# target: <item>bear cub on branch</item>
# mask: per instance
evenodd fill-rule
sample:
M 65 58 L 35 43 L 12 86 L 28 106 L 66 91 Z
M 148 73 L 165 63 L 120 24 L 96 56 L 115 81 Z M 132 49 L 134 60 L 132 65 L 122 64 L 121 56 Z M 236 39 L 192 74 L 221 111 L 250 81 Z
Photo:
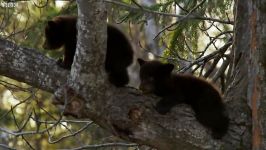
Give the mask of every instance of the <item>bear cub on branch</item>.
M 107 27 L 107 49 L 105 63 L 105 69 L 108 75 L 109 81 L 117 87 L 121 87 L 129 83 L 129 78 L 127 68 L 133 61 L 133 50 L 131 45 L 126 36 L 119 30 L 113 26 L 109 25 Z M 45 42 L 43 46 L 46 49 L 54 50 L 59 48 L 64 47 L 64 58 L 58 60 L 58 65 L 66 69 L 71 69 L 72 64 L 76 49 L 77 37 L 77 26 L 76 28 L 77 21 L 77 17 L 73 16 L 58 16 L 49 21 L 48 20 L 45 30 Z
M 229 123 L 229 119 L 227 115 L 225 115 L 225 107 L 221 96 L 219 92 L 213 85 L 202 79 L 189 75 L 176 74 L 172 74 L 172 70 L 174 69 L 174 64 L 164 64 L 158 61 L 145 61 L 141 59 L 138 59 L 138 62 L 141 67 L 140 70 L 140 79 L 141 81 L 140 88 L 143 92 L 148 93 L 153 93 L 158 96 L 163 98 L 156 104 L 155 109 L 161 114 L 165 114 L 171 110 L 175 106 L 180 103 L 184 103 L 190 105 L 194 111 L 196 119 L 204 126 L 211 129 L 213 138 L 218 139 L 222 138 L 226 133 L 228 129 Z

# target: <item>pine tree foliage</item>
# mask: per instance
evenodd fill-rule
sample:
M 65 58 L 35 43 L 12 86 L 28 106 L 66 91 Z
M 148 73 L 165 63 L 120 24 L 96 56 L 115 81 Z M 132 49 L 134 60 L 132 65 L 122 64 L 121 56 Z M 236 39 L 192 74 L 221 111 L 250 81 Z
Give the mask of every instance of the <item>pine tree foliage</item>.
M 118 10 L 121 15 L 118 22 L 129 21 L 134 24 L 145 24 L 150 17 L 154 17 L 156 21 L 163 30 L 157 35 L 161 35 L 161 45 L 165 47 L 163 58 L 177 65 L 182 61 L 190 62 L 206 55 L 211 51 L 214 51 L 230 40 L 231 36 L 233 16 L 232 14 L 233 8 L 233 1 L 227 0 L 157 0 L 155 5 L 149 6 L 141 6 L 135 1 L 123 1 L 131 6 L 140 9 L 125 9 L 125 11 Z M 175 18 L 168 15 L 160 14 L 161 13 L 177 15 Z M 150 13 L 147 11 L 154 12 L 156 13 Z M 190 18 L 192 15 L 193 19 Z

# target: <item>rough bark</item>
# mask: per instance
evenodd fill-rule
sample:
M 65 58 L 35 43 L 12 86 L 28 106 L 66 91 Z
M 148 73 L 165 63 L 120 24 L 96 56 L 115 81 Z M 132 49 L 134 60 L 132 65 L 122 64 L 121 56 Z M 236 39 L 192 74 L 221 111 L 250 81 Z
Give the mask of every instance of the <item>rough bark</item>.
M 238 51 L 240 51 L 242 56 L 245 61 L 243 64 L 247 64 L 246 72 L 245 76 L 247 83 L 247 102 L 251 108 L 252 120 L 252 150 L 259 150 L 266 149 L 266 134 L 265 136 L 266 128 L 266 91 L 266 76 L 265 72 L 266 66 L 266 50 L 265 52 L 266 44 L 266 0 L 246 1 L 242 1 L 238 0 L 239 11 L 238 12 L 239 16 L 238 23 L 238 28 L 235 32 L 239 34 L 235 40 L 239 42 L 236 46 Z
M 248 53 L 249 49 L 247 45 L 249 44 L 250 33 L 248 19 L 247 21 L 248 16 L 246 12 L 248 4 L 248 2 L 244 3 L 241 1 L 236 1 L 235 16 L 235 24 L 234 45 L 233 43 L 234 53 L 233 57 L 234 59 L 234 71 L 232 75 L 230 80 L 231 84 L 227 90 L 226 96 L 226 100 L 228 100 L 228 109 L 230 109 L 232 113 L 230 114 L 231 122 L 238 125 L 238 128 L 231 126 L 231 130 L 232 129 L 238 130 L 238 132 L 233 132 L 232 136 L 236 138 L 230 142 L 234 144 L 239 142 L 242 143 L 239 147 L 235 147 L 235 149 L 240 148 L 251 149 L 251 112 L 247 102 L 248 102 L 248 93 L 253 92 L 248 90 L 248 85 L 249 77 L 247 76 L 248 72 L 248 67 L 247 63 L 249 55 Z
M 27 83 L 33 86 L 44 90 L 50 92 L 54 92 L 58 88 L 66 83 L 69 72 L 57 66 L 56 61 L 43 56 L 41 53 L 33 49 L 20 47 L 13 43 L 0 38 L 0 69 L 1 75 L 6 76 L 19 81 Z
M 266 4 L 266 0 L 244 1 L 236 0 L 236 17 L 234 47 L 235 51 L 234 58 L 234 72 L 231 79 L 232 83 L 231 87 L 228 91 L 228 98 L 231 97 L 232 101 L 228 108 L 236 110 L 230 115 L 235 120 L 237 124 L 242 124 L 244 130 L 250 130 L 250 134 L 236 135 L 241 137 L 244 146 L 254 150 L 259 150 L 266 149 L 265 141 L 266 123 L 266 100 L 266 87 L 265 89 L 266 81 L 265 75 L 266 63 L 266 53 L 265 49 L 266 29 L 266 16 L 265 12 Z
M 250 27 L 246 21 L 237 17 L 236 26 L 237 33 L 235 39 L 235 47 L 236 51 L 235 56 L 235 71 L 232 77 L 232 85 L 227 93 L 227 103 L 228 113 L 231 119 L 229 133 L 221 140 L 214 140 L 211 138 L 210 131 L 201 126 L 195 118 L 193 113 L 189 107 L 185 105 L 180 105 L 176 107 L 167 115 L 160 115 L 154 109 L 154 105 L 159 99 L 151 95 L 145 96 L 135 89 L 125 88 L 116 88 L 107 82 L 103 67 L 106 42 L 106 37 L 105 8 L 102 0 L 96 1 L 78 0 L 79 15 L 78 28 L 79 33 L 77 47 L 77 51 L 72 68 L 71 73 L 56 66 L 54 61 L 44 56 L 32 49 L 18 47 L 13 43 L 0 38 L 0 74 L 34 86 L 41 89 L 51 92 L 58 91 L 58 86 L 64 89 L 64 85 L 68 79 L 68 85 L 78 96 L 78 105 L 72 105 L 78 107 L 72 107 L 73 111 L 78 108 L 78 117 L 89 118 L 107 130 L 124 139 L 134 142 L 151 146 L 163 150 L 177 150 L 208 149 L 212 150 L 225 149 L 250 149 L 251 145 L 250 122 L 250 110 L 247 104 L 248 91 L 247 84 L 253 76 L 247 75 L 248 71 L 246 65 L 243 65 L 249 57 L 248 53 L 250 49 L 248 48 L 250 32 L 245 30 L 244 25 Z M 241 9 L 245 10 L 251 2 L 238 2 L 237 12 L 241 12 Z M 263 100 L 263 88 L 258 88 L 257 92 L 261 94 L 260 99 Z M 263 114 L 262 108 L 258 114 Z M 243 14 L 247 16 L 248 11 Z M 95 19 L 90 22 L 90 18 Z M 247 39 L 242 38 L 247 36 Z

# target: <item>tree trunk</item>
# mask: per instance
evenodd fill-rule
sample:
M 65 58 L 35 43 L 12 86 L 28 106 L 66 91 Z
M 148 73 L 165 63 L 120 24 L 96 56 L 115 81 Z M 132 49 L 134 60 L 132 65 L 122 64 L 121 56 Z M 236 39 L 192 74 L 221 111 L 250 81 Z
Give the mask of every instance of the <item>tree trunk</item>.
M 252 122 L 251 120 L 252 128 L 252 150 L 259 150 L 266 149 L 265 137 L 266 127 L 265 121 L 266 115 L 266 77 L 265 73 L 266 65 L 266 11 L 266 0 L 247 1 L 243 1 L 237 0 L 237 13 L 236 36 L 235 40 L 236 58 L 239 58 L 239 65 L 236 63 L 236 67 L 241 65 L 244 71 L 243 72 L 244 77 L 243 77 L 246 82 L 247 87 L 246 92 L 248 94 L 238 95 L 248 97 L 246 102 L 249 106 L 251 110 Z

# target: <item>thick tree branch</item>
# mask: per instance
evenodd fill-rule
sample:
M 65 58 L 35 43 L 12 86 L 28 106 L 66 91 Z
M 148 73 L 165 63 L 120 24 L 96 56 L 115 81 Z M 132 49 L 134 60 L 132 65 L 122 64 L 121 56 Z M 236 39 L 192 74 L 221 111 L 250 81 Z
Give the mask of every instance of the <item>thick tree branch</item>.
M 24 82 L 37 88 L 43 89 L 43 90 L 51 92 L 55 91 L 59 87 L 66 83 L 69 71 L 63 69 L 56 65 L 56 61 L 43 56 L 44 55 L 33 49 L 19 47 L 19 46 L 9 41 L 0 38 L 0 74 L 22 82 Z
M 82 117 L 88 117 L 104 128 L 110 131 L 114 134 L 128 140 L 141 144 L 149 145 L 161 149 L 176 149 L 177 147 L 183 149 L 218 149 L 225 146 L 237 146 L 241 145 L 240 135 L 247 131 L 242 129 L 245 125 L 234 124 L 234 127 L 224 139 L 220 141 L 214 140 L 210 137 L 210 132 L 200 125 L 196 120 L 193 113 L 189 107 L 185 105 L 176 106 L 168 115 L 159 115 L 153 108 L 158 99 L 150 96 L 144 96 L 136 90 L 123 88 L 118 89 L 110 86 L 107 83 L 108 89 L 105 91 L 99 91 L 110 97 L 99 97 L 95 96 L 85 101 L 84 105 L 90 106 L 90 110 L 86 109 Z M 53 92 L 60 86 L 65 84 L 69 72 L 60 68 L 55 65 L 55 61 L 48 58 L 33 49 L 23 48 L 19 47 L 11 42 L 1 39 L 0 42 L 0 74 L 14 79 L 19 81 L 24 82 L 47 91 Z M 90 95 L 99 94 L 95 88 L 96 91 L 90 91 Z M 93 84 L 94 81 L 88 81 Z M 231 115 L 231 108 L 229 112 Z M 94 103 L 96 105 L 90 105 Z M 240 109 L 239 111 L 244 111 Z

